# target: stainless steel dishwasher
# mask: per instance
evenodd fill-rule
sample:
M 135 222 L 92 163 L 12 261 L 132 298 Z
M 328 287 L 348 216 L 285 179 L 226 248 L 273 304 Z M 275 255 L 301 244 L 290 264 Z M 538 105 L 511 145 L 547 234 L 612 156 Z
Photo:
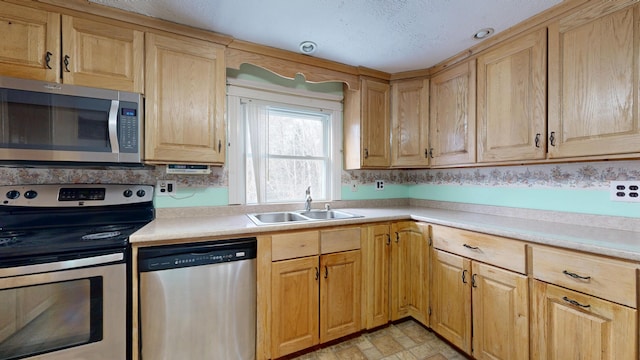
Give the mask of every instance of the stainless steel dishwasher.
M 211 360 L 255 360 L 256 315 L 256 237 L 182 245 L 175 245 L 140 248 L 138 254 L 140 278 L 139 286 L 140 292 L 139 312 L 140 322 L 141 355 L 144 360 L 206 359 Z

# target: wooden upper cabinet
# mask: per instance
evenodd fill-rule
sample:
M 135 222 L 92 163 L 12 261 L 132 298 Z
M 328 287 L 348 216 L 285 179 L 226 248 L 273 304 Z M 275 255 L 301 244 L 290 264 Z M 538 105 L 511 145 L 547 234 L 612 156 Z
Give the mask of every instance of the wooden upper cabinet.
M 344 169 L 377 168 L 390 167 L 390 123 L 389 119 L 390 87 L 388 83 L 367 79 L 360 79 L 361 90 L 354 90 L 346 89 L 345 94 L 344 137 Z
M 433 156 L 430 163 L 435 166 L 446 165 L 467 164 L 476 162 L 476 64 L 475 59 L 454 66 L 435 75 L 431 80 L 430 116 L 429 120 L 430 126 L 430 143 Z
M 2 37 L 0 44 L 0 75 L 53 82 L 59 81 L 60 73 L 60 14 L 16 5 L 3 2 L 0 8 L 0 33 Z
M 224 47 L 209 42 L 185 37 L 160 35 L 152 33 L 146 33 L 146 73 L 145 162 L 150 163 L 191 163 L 219 165 L 224 163 L 226 143 L 224 126 L 225 78 Z
M 428 119 L 429 113 L 429 79 L 424 79 L 395 82 L 391 85 L 392 129 L 391 166 L 396 167 L 425 167 L 429 165 L 428 150 L 429 123 Z
M 619 0 L 602 2 L 563 18 L 549 25 L 549 157 L 554 158 L 607 155 L 640 152 L 640 118 L 639 114 L 640 78 L 639 60 L 640 40 L 640 5 L 627 6 L 635 1 Z
M 144 32 L 135 30 L 122 26 L 103 23 L 70 16 L 62 15 L 62 74 L 64 83 L 142 93 L 144 92 Z
M 478 162 L 494 162 L 516 160 L 529 160 L 544 159 L 546 155 L 546 65 L 547 33 L 545 28 L 497 46 L 478 58 L 477 79 Z

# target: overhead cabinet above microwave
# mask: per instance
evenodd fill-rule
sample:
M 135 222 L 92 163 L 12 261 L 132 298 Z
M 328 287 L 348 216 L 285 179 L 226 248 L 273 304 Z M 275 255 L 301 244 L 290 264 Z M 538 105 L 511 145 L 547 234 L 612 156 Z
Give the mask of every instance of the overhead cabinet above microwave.
M 0 14 L 0 27 L 3 37 L 3 45 L 0 49 L 0 75 L 22 78 L 47 81 L 140 93 L 144 93 L 144 32 L 127 27 L 127 24 L 109 20 L 105 23 L 3 2 Z
M 141 152 L 142 148 L 143 118 L 142 98 L 141 94 L 44 82 L 40 81 L 0 77 L 0 161 L 17 162 L 77 162 L 123 164 L 140 164 L 142 160 Z

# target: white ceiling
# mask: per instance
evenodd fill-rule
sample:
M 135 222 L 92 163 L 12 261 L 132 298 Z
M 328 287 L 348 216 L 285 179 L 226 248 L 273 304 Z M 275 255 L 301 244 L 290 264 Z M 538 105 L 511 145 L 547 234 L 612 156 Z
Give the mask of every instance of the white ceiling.
M 493 27 L 498 33 L 562 1 L 558 0 L 178 0 L 88 0 L 93 2 L 229 35 L 237 39 L 297 52 L 301 42 L 308 40 L 316 42 L 319 48 L 313 56 L 355 66 L 362 66 L 391 73 L 428 68 L 476 44 L 471 36 L 479 29 Z

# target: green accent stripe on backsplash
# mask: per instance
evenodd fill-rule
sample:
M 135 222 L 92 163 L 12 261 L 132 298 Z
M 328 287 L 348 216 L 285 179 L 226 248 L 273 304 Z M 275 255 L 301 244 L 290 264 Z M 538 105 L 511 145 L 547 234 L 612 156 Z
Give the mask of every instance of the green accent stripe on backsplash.
M 617 202 L 610 200 L 608 189 L 540 188 L 462 186 L 440 185 L 409 185 L 408 194 L 409 198 L 430 200 L 456 202 L 532 209 L 560 211 L 611 216 L 640 217 L 640 203 Z
M 356 192 L 351 191 L 351 186 L 343 184 L 341 192 L 342 200 L 371 200 L 386 199 L 407 198 L 409 195 L 408 191 L 409 187 L 405 185 L 385 184 L 383 190 L 376 190 L 374 184 L 358 184 Z
M 211 206 L 224 206 L 229 204 L 229 199 L 228 188 L 224 187 L 192 188 L 188 188 L 179 188 L 173 196 L 154 196 L 154 206 L 157 208 L 171 208 L 188 207 Z

